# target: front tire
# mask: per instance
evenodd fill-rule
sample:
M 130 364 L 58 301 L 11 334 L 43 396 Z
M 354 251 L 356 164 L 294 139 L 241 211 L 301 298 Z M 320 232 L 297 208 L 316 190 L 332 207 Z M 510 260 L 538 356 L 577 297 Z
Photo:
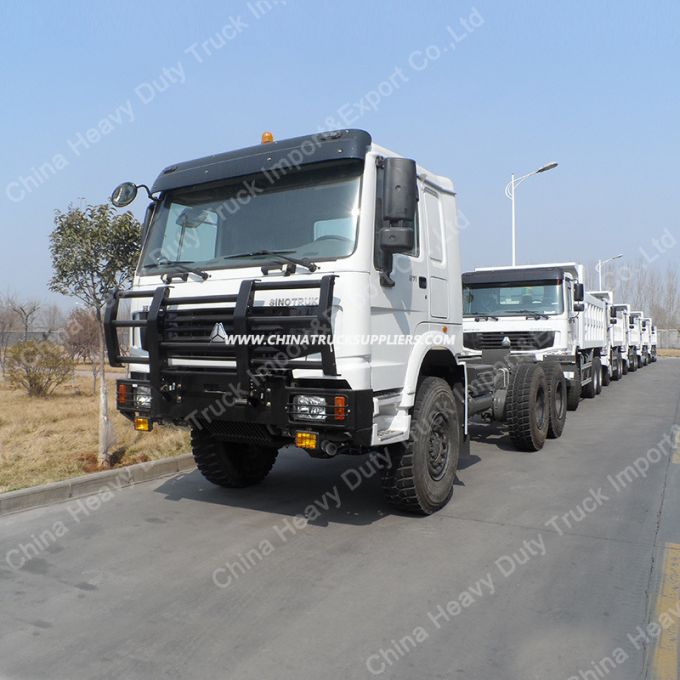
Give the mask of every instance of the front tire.
M 409 440 L 387 447 L 392 461 L 390 466 L 383 471 L 382 484 L 387 501 L 395 508 L 416 514 L 429 515 L 445 506 L 451 498 L 460 454 L 460 424 L 454 396 L 448 383 L 439 377 L 426 377 L 418 388 L 412 415 Z
M 241 488 L 253 485 L 262 481 L 272 469 L 278 453 L 277 448 L 223 442 L 217 439 L 206 429 L 192 428 L 191 435 L 192 451 L 197 466 L 202 475 L 209 481 L 217 485 L 229 488 Z
M 516 449 L 523 451 L 538 451 L 543 447 L 548 431 L 550 420 L 550 411 L 547 381 L 543 368 L 538 364 L 526 362 L 518 364 L 511 378 L 507 396 L 506 413 L 510 437 Z

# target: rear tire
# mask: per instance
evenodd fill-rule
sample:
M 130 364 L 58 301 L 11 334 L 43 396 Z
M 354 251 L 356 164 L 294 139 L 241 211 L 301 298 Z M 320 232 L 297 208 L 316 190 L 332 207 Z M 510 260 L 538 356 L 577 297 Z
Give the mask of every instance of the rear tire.
M 629 372 L 633 372 L 637 371 L 638 367 L 638 358 L 636 354 L 632 354 L 629 361 Z
M 602 369 L 599 357 L 594 357 L 591 366 L 591 381 L 583 387 L 583 395 L 585 398 L 592 399 L 601 391 L 601 382 Z
M 614 369 L 611 376 L 612 380 L 617 381 L 621 379 L 623 372 L 623 360 L 621 356 L 617 354 L 612 363 Z
M 580 367 L 576 367 L 574 373 L 574 378 L 569 381 L 567 389 L 567 407 L 569 411 L 576 411 L 579 405 L 582 391 Z
M 556 362 L 545 361 L 543 365 L 543 369 L 546 377 L 550 409 L 549 424 L 547 433 L 547 437 L 551 439 L 559 438 L 562 434 L 566 420 L 567 412 L 567 382 L 564 376 L 561 366 Z
M 509 428 L 510 437 L 516 449 L 523 451 L 536 451 L 542 448 L 546 439 L 550 420 L 550 414 L 548 388 L 545 374 L 543 369 L 538 363 L 519 363 L 512 375 L 507 396 L 506 415 Z
M 253 485 L 262 481 L 272 469 L 278 453 L 276 448 L 254 446 L 243 444 L 236 444 L 219 441 L 208 431 L 204 429 L 192 428 L 191 439 L 193 455 L 199 470 L 206 479 L 214 484 L 229 488 L 240 488 Z
M 629 371 L 629 360 L 627 359 L 624 361 L 622 357 L 622 375 L 627 375 Z
M 443 379 L 435 377 L 426 377 L 418 388 L 411 421 L 409 440 L 387 447 L 392 461 L 389 468 L 383 470 L 382 485 L 387 500 L 393 507 L 412 513 L 428 515 L 445 506 L 452 496 L 460 452 L 460 424 L 454 396 L 448 383 Z
M 605 366 L 602 367 L 601 380 L 601 385 L 605 387 L 609 385 L 611 381 L 611 376 L 610 372 L 611 368 L 611 362 L 609 367 Z

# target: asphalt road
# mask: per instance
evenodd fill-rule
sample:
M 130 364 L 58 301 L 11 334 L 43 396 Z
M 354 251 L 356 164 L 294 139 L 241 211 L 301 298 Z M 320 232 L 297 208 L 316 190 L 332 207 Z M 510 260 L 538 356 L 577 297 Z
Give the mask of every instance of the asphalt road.
M 671 453 L 672 426 L 679 422 L 680 360 L 666 359 L 614 383 L 569 415 L 564 435 L 535 454 L 514 452 L 499 429 L 477 425 L 470 458 L 464 459 L 452 503 L 428 519 L 395 514 L 383 503 L 374 464 L 363 459 L 312 460 L 300 451 L 283 451 L 270 477 L 259 488 L 223 491 L 203 481 L 197 472 L 104 494 L 0 519 L 0 677 L 15 679 L 125 678 L 350 680 L 368 678 L 497 680 L 677 677 L 677 610 L 661 611 L 680 598 L 680 554 L 672 551 L 680 541 L 680 454 Z M 665 627 L 640 630 L 661 615 Z M 307 509 L 309 523 L 298 518 Z

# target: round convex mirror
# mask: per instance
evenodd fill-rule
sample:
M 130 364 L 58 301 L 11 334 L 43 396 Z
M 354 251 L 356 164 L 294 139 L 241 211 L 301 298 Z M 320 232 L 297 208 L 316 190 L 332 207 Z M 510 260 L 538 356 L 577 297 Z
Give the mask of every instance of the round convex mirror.
M 123 207 L 129 205 L 135 198 L 137 194 L 137 186 L 132 182 L 124 182 L 116 187 L 111 196 L 111 201 L 114 206 L 119 207 Z

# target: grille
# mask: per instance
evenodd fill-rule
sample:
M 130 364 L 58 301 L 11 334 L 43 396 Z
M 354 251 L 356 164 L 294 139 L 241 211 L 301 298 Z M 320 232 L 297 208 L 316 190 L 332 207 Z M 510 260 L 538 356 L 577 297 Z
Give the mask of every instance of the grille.
M 280 444 L 280 441 L 274 438 L 263 425 L 251 423 L 220 421 L 213 421 L 203 425 L 217 438 L 224 441 L 239 443 L 247 443 L 265 446 L 272 446 Z
M 464 333 L 464 345 L 469 348 L 475 350 L 494 349 L 503 349 L 503 340 L 506 336 L 511 341 L 511 350 L 533 350 L 546 349 L 552 347 L 554 343 L 555 331 L 547 331 L 529 332 L 521 331 L 499 332 L 488 332 Z

